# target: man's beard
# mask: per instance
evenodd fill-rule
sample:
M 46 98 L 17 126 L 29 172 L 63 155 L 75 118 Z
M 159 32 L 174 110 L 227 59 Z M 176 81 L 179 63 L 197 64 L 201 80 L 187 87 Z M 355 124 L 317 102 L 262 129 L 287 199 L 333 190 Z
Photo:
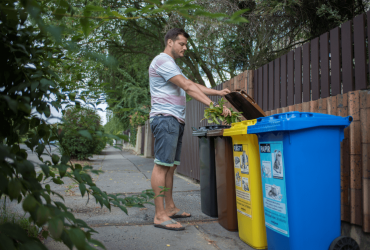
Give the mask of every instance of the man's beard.
M 172 49 L 171 52 L 174 58 L 176 59 L 182 57 L 180 54 L 176 53 L 174 49 Z

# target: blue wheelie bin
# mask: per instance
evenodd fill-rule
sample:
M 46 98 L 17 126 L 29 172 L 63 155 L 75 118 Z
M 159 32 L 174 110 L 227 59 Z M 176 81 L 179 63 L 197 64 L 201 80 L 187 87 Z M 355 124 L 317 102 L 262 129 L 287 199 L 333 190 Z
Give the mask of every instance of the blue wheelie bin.
M 334 249 L 341 234 L 340 177 L 340 143 L 344 137 L 344 129 L 351 124 L 352 116 L 342 117 L 317 113 L 295 112 L 287 112 L 257 119 L 257 124 L 248 127 L 247 134 L 258 134 L 264 210 L 268 249 L 273 250 L 323 250 Z

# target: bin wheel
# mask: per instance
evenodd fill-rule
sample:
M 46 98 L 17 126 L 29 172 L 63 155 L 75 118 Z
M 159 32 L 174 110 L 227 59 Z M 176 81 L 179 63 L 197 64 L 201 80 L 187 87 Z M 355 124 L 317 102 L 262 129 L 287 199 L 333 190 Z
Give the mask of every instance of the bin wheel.
M 345 236 L 341 236 L 337 238 L 331 243 L 329 250 L 360 250 L 360 248 L 356 241 L 350 237 Z

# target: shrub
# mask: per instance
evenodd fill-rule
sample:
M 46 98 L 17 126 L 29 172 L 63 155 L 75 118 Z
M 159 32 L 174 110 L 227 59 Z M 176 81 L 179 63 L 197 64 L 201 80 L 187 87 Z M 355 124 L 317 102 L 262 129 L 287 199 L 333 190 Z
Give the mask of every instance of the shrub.
M 99 154 L 105 147 L 107 141 L 103 136 L 103 128 L 100 123 L 100 117 L 95 110 L 86 108 L 73 107 L 67 110 L 63 116 L 63 122 L 61 135 L 62 139 L 61 142 L 63 154 L 67 153 L 73 158 L 77 158 L 81 160 L 86 159 L 94 154 Z

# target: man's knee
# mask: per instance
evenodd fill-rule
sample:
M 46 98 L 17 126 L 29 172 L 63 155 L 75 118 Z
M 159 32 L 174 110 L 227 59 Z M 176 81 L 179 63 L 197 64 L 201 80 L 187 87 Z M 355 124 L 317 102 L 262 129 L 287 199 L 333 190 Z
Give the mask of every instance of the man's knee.
M 154 171 L 161 173 L 162 173 L 166 174 L 170 169 L 170 167 L 160 165 L 156 164 L 154 166 Z
M 173 174 L 175 172 L 177 165 L 173 165 L 175 166 L 169 168 L 169 173 Z

